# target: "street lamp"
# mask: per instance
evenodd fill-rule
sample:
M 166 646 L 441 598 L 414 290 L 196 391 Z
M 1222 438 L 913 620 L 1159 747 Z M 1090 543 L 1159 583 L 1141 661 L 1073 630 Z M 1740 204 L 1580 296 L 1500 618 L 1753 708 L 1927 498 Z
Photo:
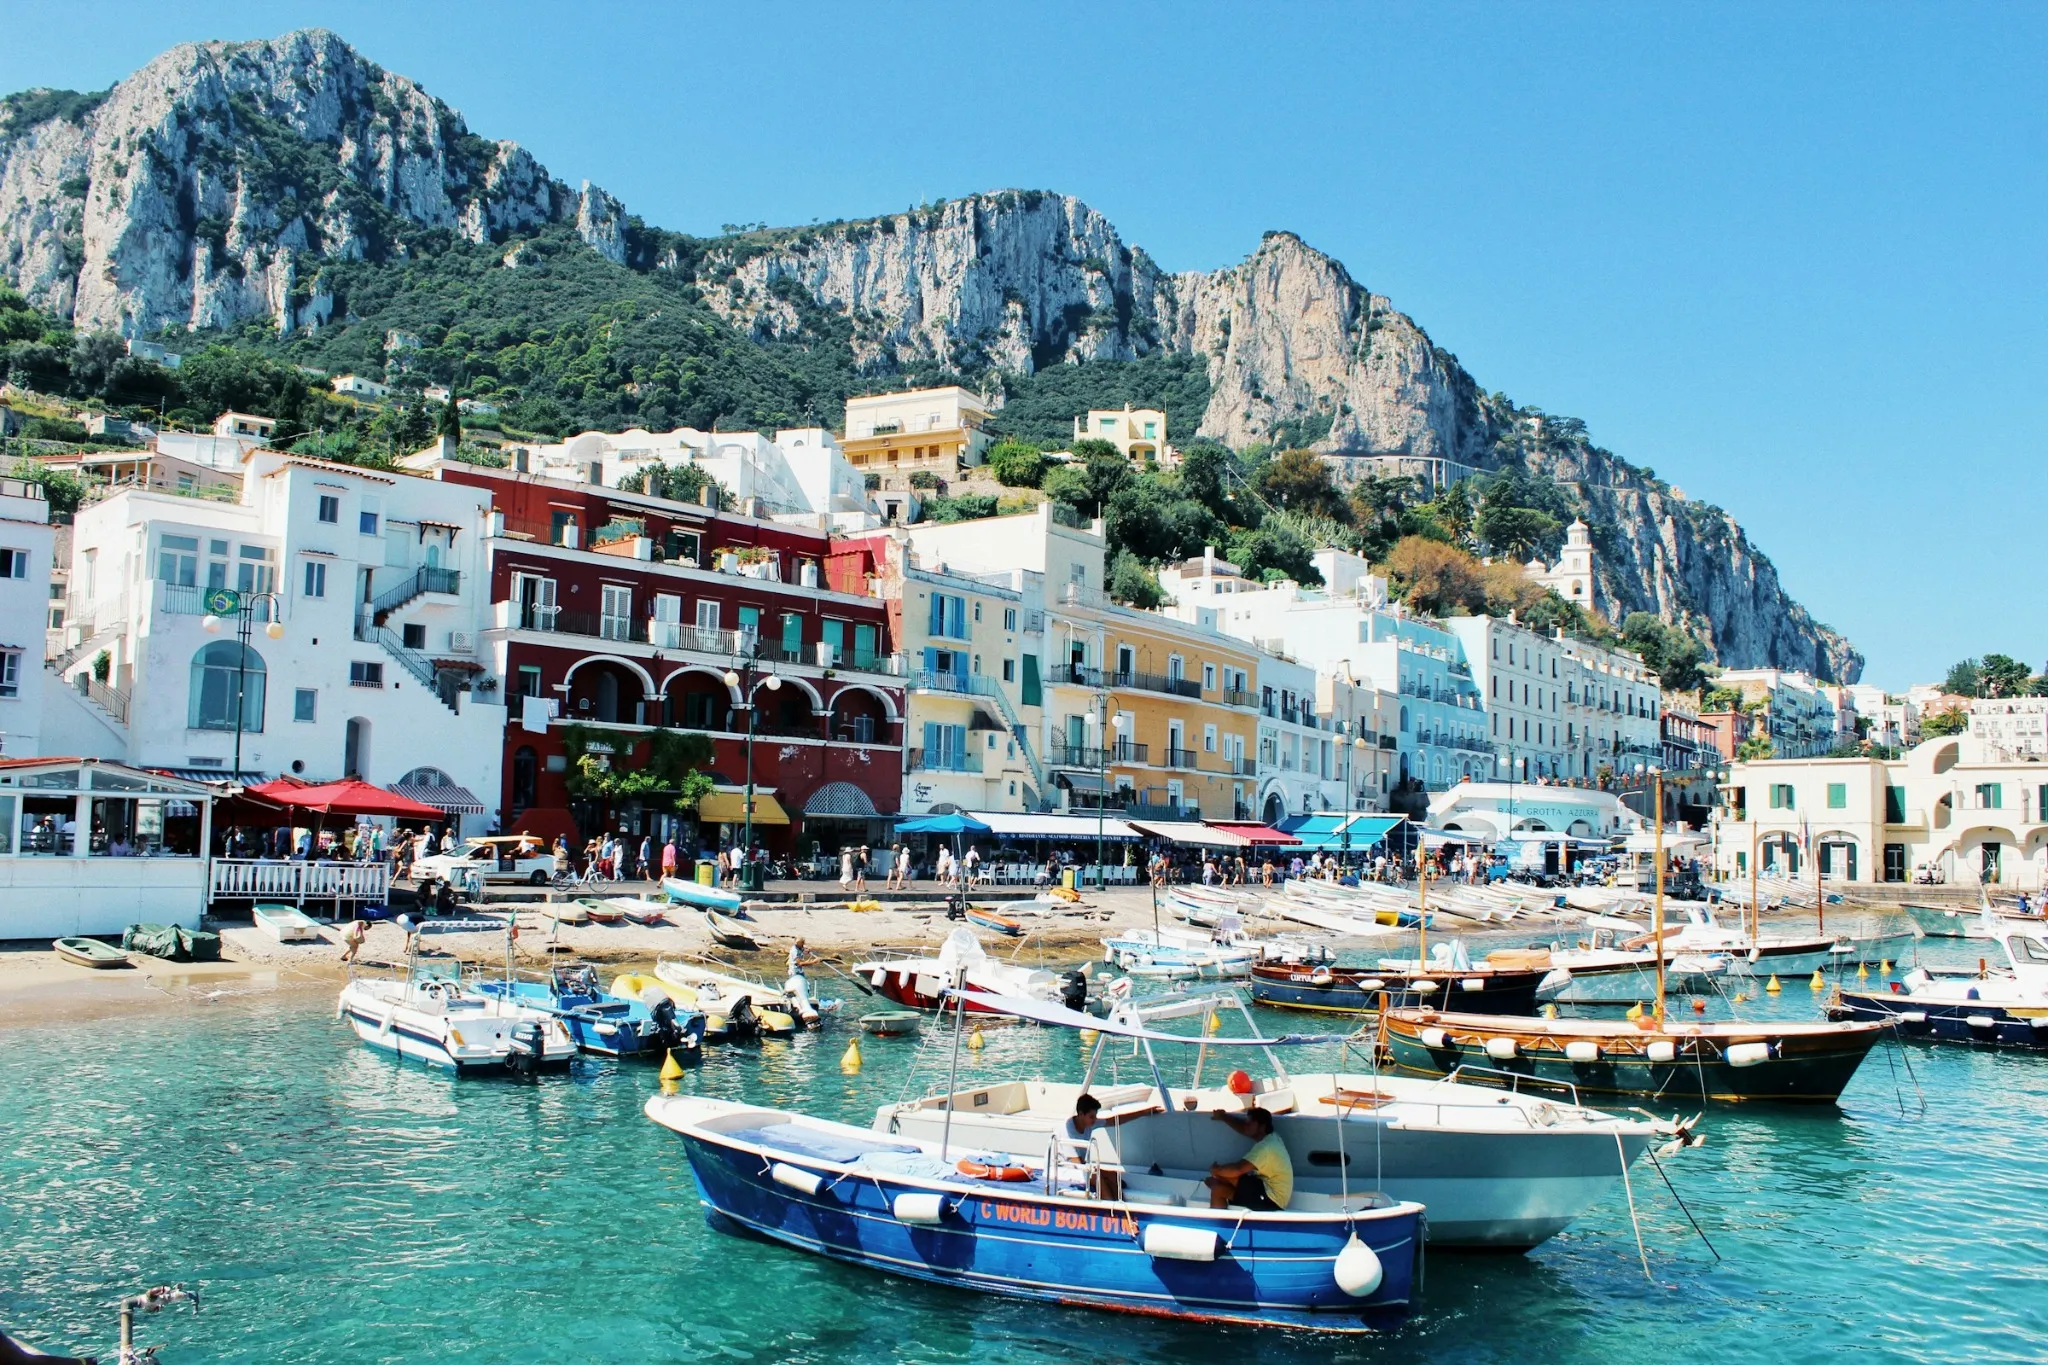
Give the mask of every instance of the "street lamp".
M 1351 816 L 1353 797 L 1353 750 L 1363 750 L 1369 747 L 1362 733 L 1356 733 L 1359 722 L 1340 720 L 1335 725 L 1344 758 L 1345 819 L 1341 830 L 1341 845 L 1340 864 L 1349 867 L 1351 850 Z
M 268 619 L 263 631 L 270 640 L 284 638 L 285 628 L 279 619 L 281 599 L 275 592 L 245 593 L 233 589 L 218 588 L 209 591 L 203 601 L 208 611 L 200 624 L 208 634 L 219 634 L 227 616 L 235 617 L 238 644 L 233 777 L 239 782 L 242 772 L 241 757 L 246 698 L 246 666 L 259 603 L 263 605 Z
M 755 697 L 758 686 L 764 686 L 772 692 L 779 690 L 782 684 L 780 677 L 771 673 L 757 686 L 756 680 L 760 673 L 758 660 L 750 658 L 725 672 L 724 680 L 729 688 L 743 688 L 741 707 L 747 712 L 747 729 L 745 739 L 745 796 L 742 852 L 744 869 L 741 886 L 747 890 L 759 890 L 753 885 L 754 873 L 752 826 L 755 794 L 753 760 L 757 713 Z
M 1089 726 L 1095 730 L 1098 742 L 1099 786 L 1097 795 L 1098 807 L 1097 876 L 1100 883 L 1105 862 L 1105 833 L 1106 801 L 1108 792 L 1107 773 L 1109 758 L 1110 731 L 1119 735 L 1129 726 L 1129 720 L 1121 714 L 1110 716 L 1106 727 L 1103 717 L 1108 716 L 1110 699 L 1106 691 L 1101 698 L 1103 716 L 1099 716 L 1092 710 L 1085 716 Z

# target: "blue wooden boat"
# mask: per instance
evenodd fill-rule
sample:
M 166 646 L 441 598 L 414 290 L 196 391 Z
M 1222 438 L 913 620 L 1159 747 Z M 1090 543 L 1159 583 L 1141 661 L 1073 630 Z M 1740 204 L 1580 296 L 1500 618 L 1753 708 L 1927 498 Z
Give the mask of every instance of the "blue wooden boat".
M 671 877 L 661 881 L 662 891 L 669 901 L 735 915 L 741 914 L 743 902 L 741 896 L 734 892 L 700 884 L 693 881 Z
M 2048 924 L 2030 919 L 1987 917 L 1986 929 L 2007 960 L 2003 970 L 1987 966 L 1974 971 L 1917 968 L 1882 992 L 1840 988 L 1828 1011 L 1831 1019 L 1872 1021 L 1889 1026 L 1896 1036 L 1939 1043 L 2048 1050 Z
M 995 1295 L 1185 1319 L 1338 1332 L 1381 1331 L 1399 1326 L 1410 1314 L 1421 1254 L 1423 1207 L 1370 1192 L 1296 1199 L 1287 1211 L 1211 1210 L 1189 1196 L 1207 1171 L 1156 1167 L 1107 1182 L 1094 1167 L 899 1138 L 786 1111 L 696 1096 L 656 1095 L 644 1106 L 648 1118 L 679 1135 L 712 1225 L 885 1272 Z
M 607 995 L 600 990 L 594 968 L 579 965 L 554 968 L 546 981 L 482 981 L 473 988 L 482 995 L 507 1001 L 560 1019 L 580 1051 L 611 1057 L 661 1057 L 671 1049 L 693 1051 L 701 1047 L 707 1020 L 701 1011 L 680 1009 L 666 997 L 651 1005 L 638 999 Z

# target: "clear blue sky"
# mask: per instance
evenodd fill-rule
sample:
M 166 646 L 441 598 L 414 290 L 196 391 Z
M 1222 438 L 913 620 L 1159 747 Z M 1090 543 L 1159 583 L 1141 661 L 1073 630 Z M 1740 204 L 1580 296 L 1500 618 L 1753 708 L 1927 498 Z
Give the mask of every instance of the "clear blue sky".
M 783 224 L 866 214 L 989 187 L 1046 187 L 1082 196 L 1170 269 L 1217 267 L 1242 258 L 1267 228 L 1294 229 L 1418 320 L 1490 389 L 1587 423 L 1598 442 L 1736 513 L 1797 598 L 1867 652 L 1867 679 L 1900 688 L 1983 650 L 2048 656 L 2048 501 L 2042 483 L 2048 136 L 2048 10 L 2038 6 L 1205 6 L 563 5 L 4 3 L 0 87 L 103 88 L 173 43 L 326 26 L 459 108 L 478 133 L 521 141 L 561 179 L 599 182 L 653 224 L 706 233 L 729 221 Z

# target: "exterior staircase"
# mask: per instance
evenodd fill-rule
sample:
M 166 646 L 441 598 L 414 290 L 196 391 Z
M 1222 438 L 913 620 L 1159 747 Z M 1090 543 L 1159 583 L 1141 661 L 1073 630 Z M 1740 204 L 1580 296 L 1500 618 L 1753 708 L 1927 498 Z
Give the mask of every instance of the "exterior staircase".
M 461 575 L 459 571 L 433 566 L 421 566 L 409 576 L 373 599 L 369 604 L 369 613 L 376 625 L 381 626 L 391 613 L 426 593 L 435 592 L 453 595 L 459 594 Z
M 459 715 L 459 709 L 442 691 L 438 670 L 424 654 L 405 645 L 400 635 L 368 615 L 358 618 L 355 634 L 356 640 L 377 644 L 451 712 Z

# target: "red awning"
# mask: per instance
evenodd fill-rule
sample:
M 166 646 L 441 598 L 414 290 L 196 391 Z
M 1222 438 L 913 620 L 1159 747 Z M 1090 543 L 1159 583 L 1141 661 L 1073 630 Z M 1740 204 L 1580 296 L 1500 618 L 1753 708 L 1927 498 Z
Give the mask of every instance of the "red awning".
M 252 794 L 285 807 L 342 815 L 387 816 L 402 819 L 442 821 L 446 814 L 442 809 L 416 801 L 356 779 L 313 785 L 282 779 L 247 789 Z
M 1255 845 L 1267 845 L 1286 846 L 1299 844 L 1301 840 L 1262 824 L 1219 822 L 1206 822 L 1212 828 L 1238 836 Z

